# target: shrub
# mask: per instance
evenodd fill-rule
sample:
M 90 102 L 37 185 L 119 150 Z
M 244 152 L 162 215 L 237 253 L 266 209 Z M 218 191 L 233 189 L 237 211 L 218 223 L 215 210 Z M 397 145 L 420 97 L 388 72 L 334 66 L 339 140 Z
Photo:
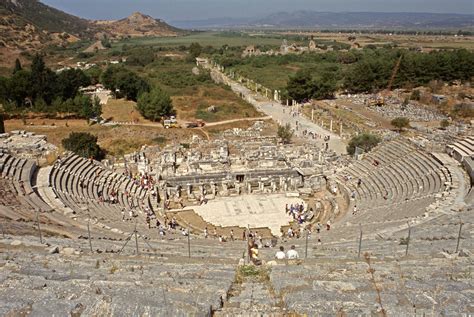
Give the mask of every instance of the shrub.
M 391 121 L 391 125 L 395 127 L 400 133 L 404 128 L 409 127 L 410 123 L 409 119 L 404 117 L 397 117 Z
M 350 141 L 347 147 L 347 151 L 350 155 L 354 155 L 356 148 L 360 148 L 364 150 L 366 152 L 368 152 L 378 145 L 380 141 L 380 138 L 376 135 L 371 134 L 367 133 L 363 133 L 353 137 Z
M 418 90 L 413 90 L 410 97 L 411 100 L 420 101 L 421 95 L 420 91 Z
M 443 119 L 440 123 L 441 128 L 446 129 L 450 124 L 450 123 L 447 119 Z
M 287 123 L 285 126 L 279 126 L 277 132 L 278 137 L 282 140 L 282 142 L 286 144 L 290 143 L 293 136 L 293 132 L 291 129 L 290 124 Z
M 89 133 L 81 132 L 72 132 L 67 138 L 62 140 L 62 144 L 65 149 L 85 158 L 93 158 L 97 160 L 102 160 L 105 156 L 105 152 L 101 149 L 97 143 L 97 137 Z

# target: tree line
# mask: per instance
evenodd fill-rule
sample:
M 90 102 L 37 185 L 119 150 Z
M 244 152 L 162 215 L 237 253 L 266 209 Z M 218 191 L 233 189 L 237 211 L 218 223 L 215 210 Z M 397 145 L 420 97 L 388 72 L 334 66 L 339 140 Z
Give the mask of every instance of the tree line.
M 70 69 L 57 73 L 47 67 L 41 55 L 38 54 L 34 56 L 30 69 L 24 69 L 17 58 L 10 78 L 0 77 L 0 101 L 3 105 L 4 109 L 8 114 L 12 114 L 23 111 L 27 111 L 49 113 L 69 113 L 86 119 L 101 115 L 101 108 L 99 100 L 91 100 L 91 98 L 82 94 L 79 89 L 83 87 L 91 84 L 91 78 L 81 70 L 77 69 Z
M 289 79 L 285 92 L 288 98 L 300 101 L 307 99 L 326 99 L 339 90 L 351 93 L 373 93 L 387 88 L 398 61 L 400 60 L 400 64 L 393 81 L 391 88 L 413 88 L 419 86 L 426 85 L 434 80 L 448 82 L 459 80 L 464 82 L 471 80 L 474 76 L 474 52 L 466 50 L 443 51 L 428 53 L 423 53 L 403 50 L 383 49 L 365 49 L 361 51 L 340 52 L 334 63 L 336 67 L 317 72 L 311 71 L 311 67 L 299 71 Z M 326 58 L 325 63 L 329 62 Z
M 152 87 L 149 82 L 125 67 L 111 64 L 103 73 L 100 69 L 95 69 L 89 74 L 79 69 L 69 69 L 56 73 L 46 66 L 42 56 L 37 54 L 33 59 L 30 69 L 24 69 L 17 59 L 10 78 L 0 77 L 0 102 L 7 114 L 13 114 L 25 111 L 44 113 L 65 113 L 74 115 L 80 118 L 90 119 L 101 115 L 102 109 L 98 98 L 93 99 L 81 93 L 80 88 L 100 82 L 117 97 L 138 102 L 137 108 L 144 117 L 156 121 L 160 120 L 162 116 L 168 116 L 174 114 L 170 96 L 158 87 Z

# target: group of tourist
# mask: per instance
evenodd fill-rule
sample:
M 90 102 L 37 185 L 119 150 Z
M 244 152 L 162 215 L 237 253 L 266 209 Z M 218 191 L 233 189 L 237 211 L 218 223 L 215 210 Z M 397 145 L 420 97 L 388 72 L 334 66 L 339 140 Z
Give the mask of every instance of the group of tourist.
M 276 252 L 275 257 L 276 260 L 297 260 L 299 259 L 299 255 L 296 249 L 295 245 L 292 245 L 290 249 L 285 253 L 283 245 L 279 247 L 279 251 Z M 260 259 L 259 254 L 259 248 L 257 244 L 250 240 L 249 244 L 248 253 L 250 261 L 255 265 L 260 265 L 264 262 Z
M 290 249 L 285 254 L 284 249 L 283 245 L 279 247 L 279 251 L 276 252 L 275 257 L 278 260 L 283 260 L 288 259 L 290 260 L 299 259 L 299 255 L 297 251 L 296 250 L 295 245 L 292 245 Z
M 285 207 L 285 213 L 291 215 L 294 221 L 295 221 L 299 224 L 302 224 L 307 221 L 310 220 L 310 214 L 312 211 L 312 209 L 308 210 L 305 210 L 305 207 L 303 202 L 301 203 L 292 204 L 290 205 L 286 204 Z

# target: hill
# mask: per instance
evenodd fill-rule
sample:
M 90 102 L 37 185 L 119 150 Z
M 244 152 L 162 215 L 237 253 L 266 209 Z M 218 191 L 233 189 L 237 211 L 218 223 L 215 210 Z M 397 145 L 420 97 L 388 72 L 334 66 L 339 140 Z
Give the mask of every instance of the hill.
M 101 30 L 113 37 L 130 37 L 153 36 L 175 36 L 179 34 L 180 30 L 169 25 L 163 21 L 141 13 L 140 12 L 136 12 L 128 17 L 120 20 L 112 21 L 95 21 L 91 23 L 97 28 Z
M 38 1 L 34 0 L 0 0 L 0 33 L 2 36 L 0 40 L 0 47 L 12 50 L 23 50 L 36 49 L 49 44 L 59 45 L 78 40 L 79 38 L 90 37 L 95 33 L 88 21 L 68 14 L 45 5 Z
M 0 0 L 0 52 L 3 56 L 2 60 L 9 59 L 23 51 L 36 50 L 49 45 L 63 45 L 83 39 L 99 39 L 106 35 L 111 38 L 143 36 L 175 36 L 179 34 L 180 30 L 171 26 L 160 20 L 139 13 L 135 13 L 124 19 L 116 21 L 91 21 L 74 16 L 46 5 L 36 0 Z

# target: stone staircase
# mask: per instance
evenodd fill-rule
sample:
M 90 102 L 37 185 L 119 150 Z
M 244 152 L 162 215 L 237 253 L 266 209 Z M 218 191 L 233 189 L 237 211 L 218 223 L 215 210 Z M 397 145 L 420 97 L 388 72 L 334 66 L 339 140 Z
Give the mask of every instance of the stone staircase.
M 228 317 L 232 316 L 247 317 L 269 317 L 286 315 L 286 310 L 280 298 L 275 293 L 271 284 L 268 279 L 269 278 L 267 268 L 262 267 L 258 268 L 254 266 L 242 266 L 237 269 L 238 273 L 236 279 L 232 285 L 226 299 L 223 302 L 223 307 L 219 310 L 215 312 L 213 316 L 218 317 Z M 249 275 L 243 273 L 251 271 Z

